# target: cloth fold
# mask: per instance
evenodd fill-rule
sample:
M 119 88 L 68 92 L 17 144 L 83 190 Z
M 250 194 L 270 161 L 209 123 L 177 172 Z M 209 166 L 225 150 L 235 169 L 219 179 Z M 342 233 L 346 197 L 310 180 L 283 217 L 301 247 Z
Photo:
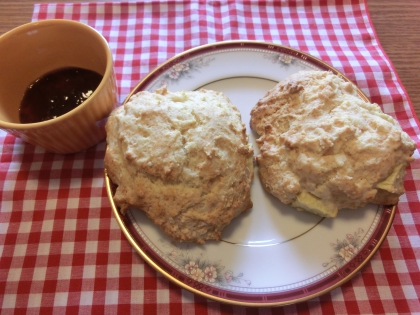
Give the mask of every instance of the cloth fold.
M 178 287 L 156 272 L 135 253 L 121 232 L 113 216 L 104 186 L 103 159 L 105 148 L 104 142 L 84 152 L 66 156 L 51 154 L 0 131 L 0 206 L 0 305 L 3 313 L 24 312 L 116 313 L 173 314 L 244 314 L 244 308 L 207 300 Z M 334 66 L 359 86 L 372 102 L 378 103 L 386 113 L 396 118 L 404 129 L 418 144 L 420 132 L 411 104 L 391 63 L 378 41 L 364 0 L 294 1 L 189 1 L 164 0 L 159 1 L 35 4 L 32 21 L 53 18 L 78 20 L 95 28 L 107 39 L 113 53 L 121 102 L 142 78 L 157 66 L 176 54 L 197 46 L 220 41 L 244 39 L 272 42 L 304 51 Z M 401 197 L 394 223 L 382 246 L 367 265 L 347 283 L 313 300 L 281 308 L 254 310 L 260 314 L 324 313 L 329 314 L 412 313 L 419 312 L 420 247 L 419 234 L 420 229 L 419 188 L 420 171 L 419 153 L 416 149 L 415 160 L 408 169 L 405 182 L 406 194 Z

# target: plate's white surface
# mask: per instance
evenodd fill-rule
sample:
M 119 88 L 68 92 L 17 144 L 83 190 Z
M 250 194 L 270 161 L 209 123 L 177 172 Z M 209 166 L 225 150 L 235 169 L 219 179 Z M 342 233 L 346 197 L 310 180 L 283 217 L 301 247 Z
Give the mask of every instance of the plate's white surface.
M 260 182 L 256 165 L 251 195 L 254 206 L 250 211 L 235 218 L 229 226 L 224 229 L 222 242 L 209 242 L 204 245 L 199 245 L 174 242 L 160 231 L 141 211 L 133 209 L 128 212 L 128 220 L 120 218 L 123 230 L 131 235 L 132 243 L 151 264 L 177 283 L 207 297 L 231 303 L 250 305 L 274 304 L 281 305 L 313 297 L 331 289 L 345 281 L 361 268 L 379 246 L 391 225 L 394 209 L 370 205 L 358 210 L 342 210 L 335 219 L 324 219 L 312 214 L 298 211 L 284 204 L 266 192 Z M 135 91 L 146 90 L 153 91 L 166 83 L 170 91 L 205 88 L 224 92 L 240 110 L 256 155 L 259 151 L 254 139 L 258 137 L 249 129 L 250 111 L 259 99 L 280 80 L 300 70 L 329 70 L 337 73 L 335 69 L 310 56 L 285 47 L 254 42 L 250 43 L 231 42 L 228 46 L 220 45 L 206 46 L 181 55 L 162 65 L 138 85 Z

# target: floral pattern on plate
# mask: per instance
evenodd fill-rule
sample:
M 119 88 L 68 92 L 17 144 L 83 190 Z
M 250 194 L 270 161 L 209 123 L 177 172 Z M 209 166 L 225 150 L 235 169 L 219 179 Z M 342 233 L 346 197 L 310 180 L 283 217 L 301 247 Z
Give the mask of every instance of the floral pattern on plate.
M 233 271 L 229 270 L 225 270 L 225 266 L 219 261 L 211 261 L 205 257 L 202 252 L 198 253 L 191 253 L 188 249 L 188 245 L 185 249 L 173 244 L 168 244 L 161 239 L 160 243 L 169 249 L 166 255 L 169 259 L 175 263 L 181 271 L 196 281 L 204 282 L 225 286 L 234 284 L 247 286 L 251 285 L 251 281 L 243 278 L 244 274 L 240 273 L 235 275 Z
M 303 67 L 301 68 L 306 68 L 306 67 L 300 64 L 300 60 L 295 58 L 292 56 L 287 54 L 279 53 L 275 53 L 271 54 L 264 54 L 264 58 L 269 60 L 274 64 L 278 64 L 282 67 L 288 67 L 292 65 L 299 66 Z
M 336 243 L 330 243 L 331 246 L 335 253 L 330 259 L 330 262 L 324 263 L 323 262 L 323 266 L 326 267 L 331 264 L 333 264 L 340 267 L 351 260 L 359 250 L 361 243 L 361 239 L 364 231 L 361 227 L 357 231 L 352 234 L 347 234 L 345 239 L 341 240 L 337 239 Z
M 177 84 L 181 79 L 191 79 L 195 77 L 191 74 L 194 72 L 199 72 L 200 69 L 204 67 L 208 67 L 214 58 L 206 58 L 201 57 L 193 59 L 187 61 L 178 63 L 173 66 L 166 72 L 158 85 L 161 86 L 168 85 L 169 83 L 173 84 Z

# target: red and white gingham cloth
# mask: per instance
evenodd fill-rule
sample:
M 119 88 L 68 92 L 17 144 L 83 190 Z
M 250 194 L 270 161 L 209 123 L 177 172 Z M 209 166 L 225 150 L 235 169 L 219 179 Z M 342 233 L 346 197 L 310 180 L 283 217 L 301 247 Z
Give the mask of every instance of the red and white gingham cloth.
M 365 268 L 347 283 L 324 295 L 309 301 L 280 308 L 249 309 L 211 301 L 176 286 L 148 266 L 132 248 L 123 235 L 112 213 L 105 189 L 103 168 L 104 142 L 84 152 L 66 156 L 48 153 L 0 131 L 0 309 L 2 314 L 99 313 L 176 314 L 292 314 L 301 312 L 307 314 L 407 314 L 420 313 L 420 204 L 420 157 L 417 150 L 404 184 L 408 193 L 401 198 L 393 226 L 382 246 Z M 389 114 L 396 117 L 407 133 L 419 143 L 419 128 L 406 93 L 399 80 L 391 63 L 380 46 L 363 0 L 295 1 L 175 1 L 105 3 L 41 4 L 34 7 L 33 20 L 60 18 L 77 20 L 93 26 L 107 39 L 113 52 L 121 102 L 139 80 L 158 65 L 176 54 L 201 44 L 234 39 L 249 39 L 273 42 L 298 49 L 318 57 L 342 71 Z

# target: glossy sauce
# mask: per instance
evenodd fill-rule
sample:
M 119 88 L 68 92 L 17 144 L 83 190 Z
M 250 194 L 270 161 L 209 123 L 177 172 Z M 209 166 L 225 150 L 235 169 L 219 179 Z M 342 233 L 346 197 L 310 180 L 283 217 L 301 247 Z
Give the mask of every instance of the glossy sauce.
M 28 86 L 20 105 L 20 123 L 32 123 L 44 121 L 56 118 L 72 110 L 81 104 L 95 91 L 102 79 L 102 75 L 90 70 L 74 67 L 65 67 L 48 73 L 38 79 Z

